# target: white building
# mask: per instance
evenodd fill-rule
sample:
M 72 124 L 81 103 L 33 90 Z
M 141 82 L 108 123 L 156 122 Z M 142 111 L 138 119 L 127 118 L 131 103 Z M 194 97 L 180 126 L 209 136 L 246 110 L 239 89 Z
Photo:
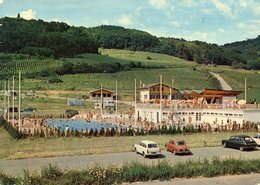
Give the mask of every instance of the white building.
M 153 102 L 142 102 L 137 104 L 136 113 L 137 120 L 150 122 L 157 123 L 202 123 L 219 124 L 237 123 L 241 124 L 245 121 L 256 122 L 260 122 L 260 109 L 252 109 L 246 108 L 246 105 L 237 103 L 238 101 L 235 97 L 241 92 L 239 91 L 216 90 L 212 89 L 205 89 L 201 91 L 183 91 L 182 93 L 186 100 L 161 100 L 160 104 L 160 99 Z

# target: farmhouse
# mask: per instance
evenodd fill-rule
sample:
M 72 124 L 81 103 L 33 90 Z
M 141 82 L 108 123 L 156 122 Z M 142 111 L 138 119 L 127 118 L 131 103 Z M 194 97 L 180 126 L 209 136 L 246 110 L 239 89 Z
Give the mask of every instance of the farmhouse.
M 160 85 L 160 83 L 157 83 L 153 84 L 149 84 L 145 86 L 140 89 L 140 101 L 142 102 L 146 102 L 158 100 L 160 99 L 160 92 L 161 92 L 162 92 L 162 97 L 161 99 L 165 100 L 169 100 L 176 99 L 177 98 L 177 94 L 179 90 L 170 86 L 166 84 L 162 83 L 161 86 Z M 162 90 L 160 91 L 160 86 Z
M 95 109 L 106 109 L 107 111 L 111 111 L 115 109 L 114 99 L 116 98 L 115 93 L 112 91 L 104 88 L 100 88 L 89 92 L 89 95 L 90 99 L 94 100 L 98 100 L 99 101 L 95 103 L 94 106 Z
M 103 98 L 110 98 L 114 99 L 115 97 L 115 93 L 112 91 L 104 88 L 100 88 L 89 92 L 89 98 L 93 100 L 97 100 L 101 98 L 101 94 Z

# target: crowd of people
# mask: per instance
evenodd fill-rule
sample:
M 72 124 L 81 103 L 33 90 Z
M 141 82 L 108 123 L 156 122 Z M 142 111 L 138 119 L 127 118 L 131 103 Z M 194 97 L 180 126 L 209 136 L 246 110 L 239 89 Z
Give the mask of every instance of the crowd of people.
M 134 121 L 133 114 L 129 111 L 121 112 L 117 115 L 113 114 L 106 115 L 102 115 L 93 111 L 86 111 L 81 113 L 69 119 L 84 119 L 87 122 L 95 121 L 108 124 L 115 125 L 117 129 L 115 132 L 119 134 L 119 135 L 129 130 L 133 130 L 133 134 L 137 130 L 143 130 L 144 133 L 149 133 L 150 131 L 164 129 L 169 129 L 173 127 L 177 128 L 182 131 L 183 130 L 192 127 L 192 130 L 205 133 L 213 132 L 242 131 L 260 131 L 260 124 L 258 123 L 245 122 L 241 123 L 236 123 L 235 121 L 231 121 L 225 124 L 224 123 L 218 124 L 210 124 L 206 122 L 200 123 L 152 123 L 145 120 L 141 121 L 141 120 Z M 43 137 L 47 137 L 55 135 L 62 136 L 66 136 L 64 137 L 75 135 L 74 129 L 73 131 L 67 128 L 61 130 L 57 127 L 51 127 L 47 125 L 46 119 L 57 119 L 52 116 L 48 116 L 40 116 L 22 117 L 20 127 L 22 133 L 29 136 L 40 135 Z M 92 136 L 101 135 L 98 133 L 94 134 L 95 130 L 85 129 L 87 130 L 77 130 L 80 134 L 76 134 L 77 135 L 86 135 L 84 136 L 94 135 Z M 17 119 L 10 119 L 9 121 L 15 128 L 19 129 L 19 123 Z M 60 119 L 66 121 L 68 119 L 61 116 Z M 104 129 L 102 132 L 110 132 L 111 130 Z M 125 126 L 125 130 L 120 129 L 122 125 Z M 90 132 L 94 132 L 90 134 Z

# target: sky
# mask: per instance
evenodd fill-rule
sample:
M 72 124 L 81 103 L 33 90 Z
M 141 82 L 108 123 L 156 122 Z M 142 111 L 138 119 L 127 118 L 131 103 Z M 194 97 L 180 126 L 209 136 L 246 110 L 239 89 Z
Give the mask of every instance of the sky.
M 18 13 L 25 19 L 41 19 L 47 21 L 59 21 L 68 23 L 69 25 L 91 27 L 102 25 L 113 25 L 122 26 L 126 28 L 142 30 L 159 37 L 167 37 L 182 38 L 189 41 L 198 40 L 221 45 L 227 43 L 244 40 L 251 38 L 256 38 L 260 33 L 260 0 L 0 0 L 0 17 L 8 16 L 9 17 L 16 17 Z

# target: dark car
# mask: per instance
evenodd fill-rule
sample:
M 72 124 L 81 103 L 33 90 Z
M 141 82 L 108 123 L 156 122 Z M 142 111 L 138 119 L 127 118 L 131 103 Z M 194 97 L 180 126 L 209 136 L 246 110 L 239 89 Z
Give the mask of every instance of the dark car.
M 257 145 L 257 144 L 250 136 L 244 135 L 238 135 L 234 136 L 231 136 L 230 139 L 226 140 L 222 140 L 222 145 L 225 147 L 236 148 L 241 150 L 242 151 L 246 149 L 254 149 L 252 150 L 256 149 Z

